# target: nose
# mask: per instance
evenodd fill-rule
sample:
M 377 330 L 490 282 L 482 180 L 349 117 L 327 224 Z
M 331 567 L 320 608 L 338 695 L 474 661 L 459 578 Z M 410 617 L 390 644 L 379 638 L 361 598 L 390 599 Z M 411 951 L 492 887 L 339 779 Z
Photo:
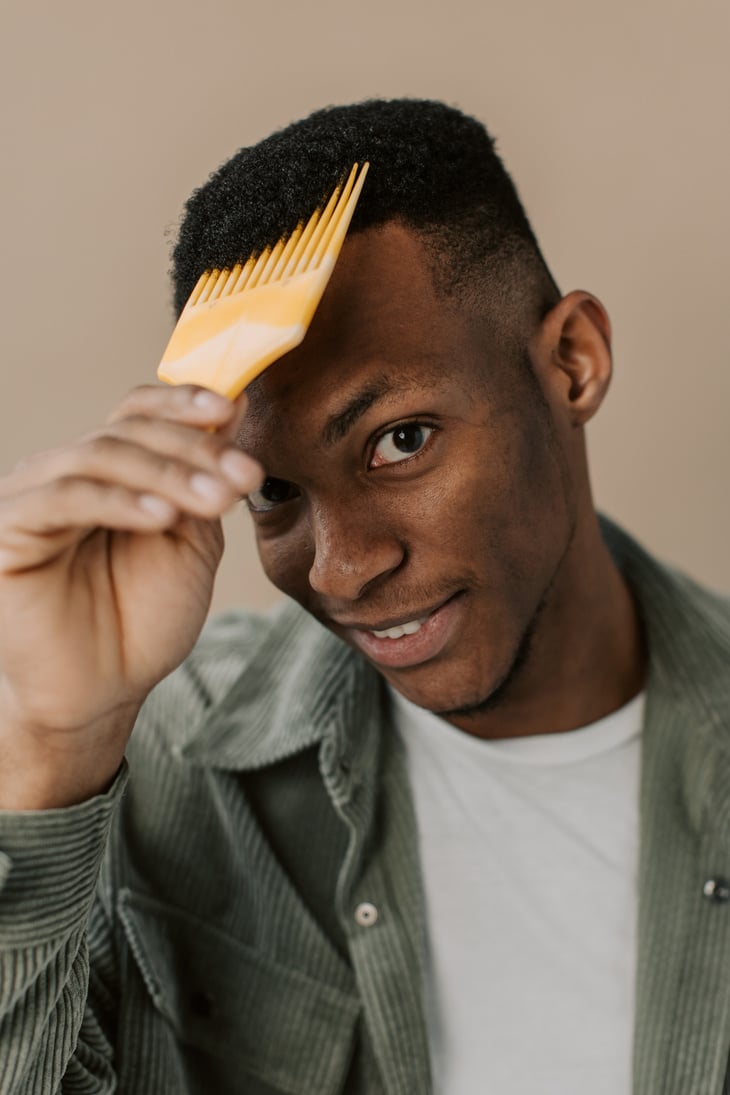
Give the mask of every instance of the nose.
M 360 505 L 356 513 L 345 509 L 340 505 L 321 507 L 311 513 L 311 527 L 314 551 L 314 556 L 309 574 L 309 582 L 312 589 L 319 594 L 338 601 L 356 601 L 371 586 L 397 569 L 404 560 L 405 550 L 394 534 L 380 526 L 375 515 Z

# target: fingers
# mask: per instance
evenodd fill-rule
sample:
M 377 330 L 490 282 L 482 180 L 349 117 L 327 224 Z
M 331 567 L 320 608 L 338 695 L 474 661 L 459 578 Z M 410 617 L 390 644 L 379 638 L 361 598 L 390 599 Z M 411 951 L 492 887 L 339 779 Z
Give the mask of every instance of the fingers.
M 260 465 L 233 446 L 223 444 L 217 436 L 166 423 L 156 423 L 143 419 L 132 419 L 108 428 L 114 431 L 91 436 L 73 445 L 38 456 L 24 466 L 15 477 L 15 490 L 30 490 L 53 479 L 78 478 L 125 487 L 140 494 L 150 494 L 164 499 L 178 510 L 199 517 L 216 517 L 235 501 L 260 485 L 263 475 Z
M 127 418 L 146 417 L 158 420 L 168 420 L 206 430 L 215 431 L 225 440 L 231 442 L 235 440 L 248 403 L 245 391 L 232 401 L 210 390 L 191 385 L 170 386 L 144 385 L 133 389 L 110 415 L 108 422 L 113 423 Z
M 0 499 L 0 573 L 9 574 L 19 570 L 28 570 L 59 555 L 65 548 L 79 539 L 79 530 L 98 527 L 141 532 L 156 530 L 168 526 L 178 518 L 175 508 L 167 501 L 153 494 L 140 494 L 126 489 L 79 478 L 66 478 L 34 487 L 19 494 Z
M 240 498 L 260 486 L 263 474 L 259 465 L 236 449 L 226 445 L 219 453 L 201 451 L 190 459 L 179 458 L 112 435 L 92 439 L 66 450 L 59 450 L 37 457 L 12 480 L 13 490 L 0 490 L 0 502 L 9 506 L 25 497 L 38 500 L 37 519 L 31 520 L 28 509 L 23 509 L 25 527 L 43 534 L 50 528 L 62 528 L 73 512 L 73 502 L 100 497 L 99 491 L 106 489 L 112 498 L 126 499 L 130 505 L 158 518 L 162 524 L 171 524 L 182 514 L 200 518 L 217 518 Z M 92 523 L 107 527 L 127 527 L 116 523 L 107 524 L 107 512 L 103 508 Z M 83 504 L 73 524 L 85 525 L 90 514 Z M 0 535 L 4 510 L 0 506 Z M 48 488 L 55 488 L 56 494 L 48 496 Z M 79 484 L 78 492 L 70 489 L 75 482 Z M 130 528 L 139 527 L 136 518 Z M 96 489 L 92 493 L 88 488 L 93 484 Z
M 243 415 L 245 408 L 245 396 L 234 402 L 209 390 L 190 385 L 171 386 L 143 385 L 131 390 L 110 415 L 108 421 L 115 422 L 128 417 L 142 416 L 157 419 L 166 419 L 202 428 L 219 429 L 229 424 L 234 417 Z
M 46 559 L 93 527 L 134 531 L 171 528 L 183 518 L 215 520 L 239 498 L 260 486 L 264 473 L 260 465 L 231 443 L 245 406 L 245 397 L 234 403 L 213 393 L 193 388 L 158 388 L 149 386 L 131 392 L 101 430 L 75 443 L 31 457 L 0 483 L 0 566 L 33 566 L 35 557 Z M 33 536 L 40 540 L 35 553 L 28 545 Z
M 195 389 L 167 390 L 162 401 L 158 388 L 135 389 L 122 404 L 125 414 L 118 408 L 103 429 L 70 445 L 35 455 L 18 466 L 13 475 L 0 482 L 0 496 L 31 489 L 54 479 L 74 477 L 123 486 L 130 490 L 163 498 L 178 510 L 197 517 L 217 517 L 236 500 L 259 486 L 264 474 L 260 465 L 231 443 L 229 433 L 235 433 L 245 401 L 234 404 L 214 394 Z M 216 417 L 226 422 L 223 431 L 211 431 L 211 423 Z M 195 398 L 201 394 L 207 397 L 204 410 L 200 410 Z M 146 412 L 164 410 L 162 417 L 152 417 Z

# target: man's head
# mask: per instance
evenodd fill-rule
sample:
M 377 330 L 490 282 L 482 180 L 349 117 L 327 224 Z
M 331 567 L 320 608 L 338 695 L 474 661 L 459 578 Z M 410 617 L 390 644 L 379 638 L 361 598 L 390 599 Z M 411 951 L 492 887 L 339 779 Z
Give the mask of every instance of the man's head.
M 442 103 L 409 99 L 371 101 L 319 111 L 233 156 L 189 199 L 172 260 L 176 310 L 180 312 L 199 275 L 206 269 L 230 267 L 287 235 L 318 206 L 355 162 L 370 161 L 371 169 L 350 229 L 350 234 L 395 222 L 415 231 L 432 257 L 437 288 L 481 303 L 492 297 L 496 312 L 521 320 L 524 309 L 544 313 L 559 297 L 512 182 L 496 152 L 494 142 L 481 123 Z
M 411 699 L 478 733 L 485 713 L 523 681 L 539 689 L 557 666 L 554 644 L 581 602 L 584 611 L 594 577 L 595 550 L 586 550 L 595 526 L 580 428 L 600 403 L 610 372 L 607 319 L 600 305 L 583 292 L 560 299 L 512 185 L 482 125 L 439 103 L 373 102 L 319 112 L 232 158 L 191 198 L 175 252 L 176 301 L 180 308 L 202 269 L 231 265 L 292 231 L 355 161 L 372 164 L 353 223 L 330 283 L 303 344 L 264 372 L 252 385 L 240 443 L 267 469 L 268 481 L 250 499 L 263 566 L 274 583 L 377 665 L 384 676 Z

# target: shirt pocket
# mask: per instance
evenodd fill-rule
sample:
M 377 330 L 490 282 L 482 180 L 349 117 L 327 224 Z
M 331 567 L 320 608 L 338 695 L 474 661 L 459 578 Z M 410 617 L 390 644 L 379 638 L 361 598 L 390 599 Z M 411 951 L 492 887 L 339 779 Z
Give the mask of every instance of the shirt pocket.
M 118 908 L 126 939 L 153 1005 L 172 1029 L 181 1052 L 178 1066 L 191 1076 L 202 1072 L 207 1078 L 207 1091 L 285 1092 L 291 1095 L 333 1095 L 343 1090 L 353 1053 L 360 1004 L 356 996 L 275 961 L 183 911 L 124 889 L 120 894 Z

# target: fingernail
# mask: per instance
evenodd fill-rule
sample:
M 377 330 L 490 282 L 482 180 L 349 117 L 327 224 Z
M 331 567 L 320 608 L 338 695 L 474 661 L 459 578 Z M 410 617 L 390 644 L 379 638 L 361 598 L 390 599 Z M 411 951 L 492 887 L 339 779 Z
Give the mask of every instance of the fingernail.
M 261 469 L 257 463 L 238 449 L 230 448 L 224 450 L 219 459 L 219 466 L 231 483 L 236 487 L 243 490 L 251 489 L 252 483 L 261 477 Z
M 228 496 L 225 486 L 216 479 L 208 475 L 201 473 L 197 473 L 190 478 L 190 486 L 193 491 L 201 497 L 209 501 L 217 503 L 222 502 L 227 500 Z
M 138 501 L 138 505 L 150 515 L 160 520 L 170 520 L 174 515 L 175 511 L 173 506 L 167 501 L 157 496 L 149 494 L 144 494 L 139 496 Z
M 204 411 L 209 412 L 216 412 L 220 413 L 225 407 L 225 402 L 224 398 L 209 390 L 201 389 L 194 394 L 193 399 L 194 405 Z

